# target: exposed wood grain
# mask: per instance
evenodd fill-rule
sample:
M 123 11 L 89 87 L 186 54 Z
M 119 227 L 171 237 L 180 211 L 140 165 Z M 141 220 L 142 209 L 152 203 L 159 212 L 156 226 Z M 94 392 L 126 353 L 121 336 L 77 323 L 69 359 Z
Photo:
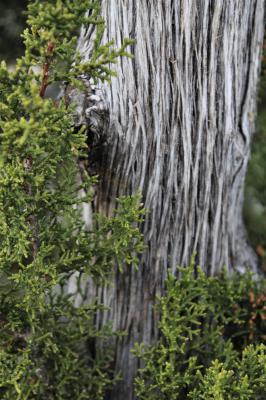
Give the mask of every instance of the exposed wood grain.
M 256 95 L 263 35 L 264 0 L 102 0 L 102 11 L 107 23 L 106 40 L 113 39 L 119 47 L 122 37 L 136 38 L 136 44 L 132 46 L 133 60 L 123 58 L 116 66 L 117 78 L 112 79 L 112 86 L 104 85 L 95 90 L 102 101 L 95 103 L 96 109 L 88 110 L 87 117 L 99 107 L 109 112 L 110 118 L 105 134 L 107 139 L 98 168 L 100 179 L 94 207 L 102 212 L 111 213 L 117 196 L 141 189 L 145 206 L 149 212 L 143 227 L 147 249 L 141 257 L 139 270 L 128 269 L 124 274 L 116 272 L 112 286 L 103 289 L 90 287 L 91 295 L 98 295 L 110 308 L 110 312 L 100 316 L 97 324 L 101 325 L 111 318 L 114 322 L 114 328 L 128 331 L 128 336 L 116 344 L 116 369 L 122 369 L 125 380 L 116 390 L 112 398 L 116 400 L 132 399 L 132 381 L 137 363 L 129 353 L 135 341 L 149 343 L 156 337 L 158 317 L 153 309 L 155 296 L 162 293 L 167 267 L 175 271 L 178 264 L 187 265 L 193 252 L 197 252 L 197 261 L 207 273 L 216 274 L 224 265 L 231 271 L 236 270 L 243 271 L 249 266 L 256 272 L 256 257 L 247 244 L 242 218 L 243 189 L 256 111 Z M 85 58 L 89 56 L 93 31 L 82 31 L 79 46 Z

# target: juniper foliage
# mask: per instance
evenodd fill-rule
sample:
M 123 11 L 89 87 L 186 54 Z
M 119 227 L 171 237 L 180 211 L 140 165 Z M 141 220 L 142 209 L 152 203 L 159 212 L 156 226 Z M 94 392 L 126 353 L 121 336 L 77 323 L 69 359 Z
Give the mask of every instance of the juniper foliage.
M 180 269 L 181 276 L 179 280 L 169 274 L 166 284 L 166 294 L 158 300 L 158 309 L 161 313 L 160 332 L 160 338 L 153 346 L 136 345 L 134 352 L 142 362 L 143 366 L 139 371 L 135 383 L 137 398 L 141 400 L 181 400 L 190 399 L 197 400 L 202 399 L 207 400 L 261 400 L 265 397 L 266 389 L 266 312 L 265 281 L 255 283 L 250 274 L 240 277 L 236 275 L 228 279 L 225 273 L 222 277 L 207 277 L 199 268 L 194 276 L 194 263 L 188 268 Z
M 103 399 L 106 388 L 115 381 L 110 373 L 111 355 L 108 348 L 96 349 L 93 345 L 96 338 L 102 338 L 103 344 L 113 333 L 109 325 L 98 331 L 94 326 L 95 313 L 103 306 L 96 301 L 92 304 L 75 307 L 73 301 L 77 293 L 66 294 L 65 287 L 70 276 L 74 273 L 78 276 L 77 291 L 82 297 L 87 296 L 79 284 L 85 275 L 100 282 L 106 281 L 111 273 L 115 262 L 120 265 L 131 264 L 136 261 L 136 255 L 142 248 L 142 237 L 136 226 L 141 221 L 143 213 L 139 206 L 139 196 L 120 199 L 117 211 L 113 218 L 98 217 L 90 230 L 85 228 L 81 215 L 81 205 L 92 200 L 92 189 L 95 179 L 84 174 L 80 180 L 79 157 L 86 157 L 87 151 L 83 129 L 77 132 L 73 125 L 74 106 L 67 105 L 63 96 L 57 102 L 47 97 L 47 88 L 54 83 L 67 83 L 77 90 L 83 90 L 81 75 L 85 75 L 94 80 L 109 80 L 113 73 L 109 66 L 120 56 L 128 56 L 126 48 L 130 41 L 126 39 L 120 49 L 114 49 L 113 43 L 101 44 L 105 24 L 100 15 L 100 4 L 98 0 L 33 0 L 28 5 L 28 27 L 24 33 L 25 55 L 17 60 L 15 71 L 10 71 L 3 61 L 0 67 L 0 247 L 0 398 L 5 399 Z M 86 26 L 95 25 L 96 36 L 91 60 L 83 64 L 76 53 L 77 35 L 82 24 Z

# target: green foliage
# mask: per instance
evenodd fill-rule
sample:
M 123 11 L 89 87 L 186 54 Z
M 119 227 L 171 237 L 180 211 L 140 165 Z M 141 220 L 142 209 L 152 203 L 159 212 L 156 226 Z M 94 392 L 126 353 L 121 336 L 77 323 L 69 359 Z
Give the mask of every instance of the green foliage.
M 104 21 L 100 14 L 100 4 L 99 0 L 86 0 L 82 1 L 62 0 L 47 0 L 42 2 L 39 0 L 35 0 L 30 3 L 28 7 L 28 22 L 31 28 L 24 31 L 24 38 L 26 51 L 19 64 L 22 68 L 25 66 L 43 65 L 47 60 L 47 45 L 51 43 L 53 56 L 51 60 L 49 82 L 66 81 L 72 85 L 80 87 L 80 81 L 78 77 L 84 74 L 95 80 L 110 81 L 110 77 L 115 74 L 110 68 L 110 64 L 115 63 L 118 57 L 123 56 L 131 57 L 126 51 L 126 47 L 133 42 L 129 39 L 125 39 L 122 44 L 121 48 L 117 49 L 112 47 L 113 41 L 102 45 L 101 42 L 105 28 Z M 76 50 L 77 42 L 77 35 L 82 25 L 86 26 L 95 25 L 95 38 L 91 56 L 89 61 L 80 62 L 81 59 Z
M 105 353 L 99 351 L 95 352 L 93 343 L 96 338 L 100 338 L 104 341 L 113 334 L 110 328 L 106 327 L 100 331 L 96 331 L 94 327 L 95 312 L 99 309 L 98 305 L 83 306 L 78 308 L 74 307 L 71 296 L 66 296 L 63 292 L 57 295 L 48 293 L 46 308 L 32 317 L 26 312 L 22 310 L 16 310 L 16 304 L 13 300 L 5 302 L 1 307 L 2 317 L 5 315 L 2 321 L 0 367 L 1 398 L 6 399 L 88 399 L 102 399 L 106 389 L 111 383 L 110 365 L 112 358 L 109 350 L 105 348 Z M 11 313 L 11 307 L 15 308 Z
M 262 270 L 266 273 L 266 170 L 265 166 L 266 148 L 266 94 L 266 40 L 264 40 L 264 56 L 262 62 L 262 71 L 260 85 L 259 98 L 258 117 L 256 123 L 256 132 L 255 132 L 252 146 L 251 157 L 249 164 L 246 183 L 244 211 L 245 220 L 251 243 L 256 250 L 256 251 L 261 263 Z
M 245 220 L 252 245 L 256 248 L 258 256 L 261 258 L 262 268 L 266 273 L 266 182 L 266 170 L 265 166 L 266 148 L 266 125 L 265 102 L 264 98 L 264 111 L 261 104 L 262 109 L 258 117 L 256 133 L 255 134 L 252 149 L 252 156 L 249 165 L 246 186 L 246 194 L 244 210 Z
M 189 394 L 188 398 L 195 400 L 204 400 L 208 399 L 219 400 L 229 400 L 233 399 L 246 400 L 262 400 L 265 398 L 266 382 L 266 346 L 262 344 L 256 346 L 250 345 L 245 348 L 240 359 L 232 360 L 232 364 L 227 366 L 223 363 L 216 360 L 212 361 L 211 366 L 206 370 L 204 374 L 199 370 L 197 372 L 198 386 Z
M 266 389 L 266 345 L 257 343 L 265 341 L 266 321 L 266 297 L 260 294 L 265 288 L 265 282 L 259 283 L 254 282 L 250 275 L 227 278 L 225 274 L 221 277 L 208 277 L 198 268 L 194 277 L 194 266 L 185 269 L 180 269 L 181 275 L 179 281 L 170 274 L 166 283 L 166 295 L 158 300 L 158 308 L 161 312 L 160 333 L 160 339 L 151 347 L 136 345 L 134 352 L 144 363 L 144 367 L 140 369 L 136 381 L 136 392 L 139 399 L 163 400 L 208 399 L 219 400 L 244 399 L 257 400 L 262 399 Z
M 77 294 L 85 299 L 86 293 L 82 288 L 81 281 L 87 277 L 102 283 L 107 281 L 116 262 L 119 266 L 136 263 L 136 253 L 142 250 L 142 237 L 136 226 L 142 220 L 143 212 L 139 206 L 139 196 L 119 199 L 117 210 L 113 218 L 98 216 L 90 230 L 85 228 L 81 215 L 82 204 L 91 201 L 93 194 L 92 187 L 96 179 L 85 175 L 79 168 L 78 159 L 85 156 L 87 151 L 83 131 L 74 129 L 74 106 L 66 105 L 64 97 L 56 102 L 46 96 L 46 88 L 55 81 L 67 83 L 77 90 L 82 90 L 81 74 L 95 80 L 109 80 L 113 73 L 108 67 L 120 56 L 127 55 L 125 48 L 130 41 L 126 40 L 120 49 L 113 49 L 112 43 L 101 46 L 104 24 L 99 13 L 99 2 L 95 0 L 57 1 L 30 1 L 28 19 L 29 28 L 24 32 L 25 54 L 18 62 L 14 71 L 9 71 L 3 62 L 0 67 L 0 265 L 0 398 L 5 399 L 103 399 L 106 390 L 114 381 L 111 371 L 111 355 L 105 343 L 114 334 L 108 325 L 99 331 L 94 328 L 95 315 L 103 306 L 97 303 L 75 307 L 74 300 Z M 91 61 L 82 64 L 79 55 L 73 65 L 78 32 L 82 24 L 86 26 L 95 25 L 96 37 Z M 73 293 L 67 294 L 65 288 L 72 275 L 77 276 L 77 285 Z M 96 338 L 101 338 L 101 349 L 95 347 Z

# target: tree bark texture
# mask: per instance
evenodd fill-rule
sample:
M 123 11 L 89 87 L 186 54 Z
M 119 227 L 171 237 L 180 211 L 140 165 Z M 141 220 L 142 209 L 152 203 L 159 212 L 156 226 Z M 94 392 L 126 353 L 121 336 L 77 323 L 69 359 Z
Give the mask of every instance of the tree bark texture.
M 122 58 L 115 67 L 117 74 L 110 85 L 100 85 L 88 101 L 86 117 L 105 130 L 96 170 L 100 178 L 93 209 L 110 215 L 118 196 L 141 191 L 148 214 L 142 227 L 147 247 L 140 259 L 139 270 L 129 268 L 122 274 L 116 271 L 112 285 L 103 289 L 89 285 L 90 296 L 98 296 L 111 310 L 99 316 L 98 324 L 102 325 L 108 320 L 113 320 L 115 329 L 124 330 L 129 334 L 115 344 L 116 353 L 115 368 L 122 371 L 124 380 L 110 397 L 116 400 L 133 399 L 132 383 L 138 364 L 130 352 L 135 341 L 149 343 L 156 337 L 158 316 L 153 308 L 156 296 L 162 293 L 168 267 L 175 272 L 178 265 L 188 265 L 192 254 L 196 252 L 196 262 L 209 274 L 217 274 L 225 265 L 229 271 L 238 270 L 242 271 L 249 267 L 256 271 L 256 257 L 248 245 L 242 219 L 243 190 L 256 111 L 256 99 L 264 26 L 264 0 L 102 0 L 102 11 L 107 27 L 105 40 L 113 39 L 118 47 L 123 37 L 136 38 L 136 43 L 132 47 L 133 59 Z M 80 38 L 79 47 L 85 58 L 89 58 L 93 32 L 83 30 Z

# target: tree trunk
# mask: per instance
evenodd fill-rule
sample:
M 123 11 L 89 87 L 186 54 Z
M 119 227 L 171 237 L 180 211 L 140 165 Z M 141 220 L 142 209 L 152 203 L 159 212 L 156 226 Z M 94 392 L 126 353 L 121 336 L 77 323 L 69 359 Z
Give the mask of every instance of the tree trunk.
M 156 338 L 158 316 L 153 308 L 156 296 L 162 293 L 168 267 L 175 271 L 178 265 L 188 265 L 192 254 L 196 252 L 196 261 L 209 274 L 217 274 L 225 265 L 230 272 L 237 270 L 242 271 L 249 267 L 256 271 L 256 257 L 247 244 L 242 217 L 243 191 L 256 110 L 256 94 L 263 38 L 264 18 L 264 0 L 102 0 L 102 12 L 107 24 L 106 40 L 113 39 L 118 47 L 123 37 L 136 38 L 136 44 L 132 46 L 133 59 L 122 58 L 116 66 L 117 76 L 110 85 L 103 85 L 95 89 L 97 95 L 88 100 L 90 105 L 97 107 L 87 109 L 87 114 L 96 126 L 105 127 L 104 140 L 99 154 L 95 151 L 96 170 L 100 178 L 93 209 L 110 214 L 118 196 L 141 191 L 148 214 L 142 227 L 147 247 L 140 259 L 139 269 L 127 268 L 123 274 L 116 270 L 112 285 L 107 288 L 90 287 L 91 296 L 97 295 L 110 308 L 110 312 L 99 315 L 98 325 L 102 325 L 108 320 L 113 320 L 115 329 L 127 331 L 127 336 L 115 344 L 115 369 L 122 370 L 124 379 L 109 398 L 114 400 L 133 400 L 132 382 L 136 371 L 137 363 L 130 351 L 135 341 L 149 343 Z M 85 58 L 89 57 L 93 31 L 82 31 L 79 47 Z M 98 95 L 102 99 L 96 105 Z

